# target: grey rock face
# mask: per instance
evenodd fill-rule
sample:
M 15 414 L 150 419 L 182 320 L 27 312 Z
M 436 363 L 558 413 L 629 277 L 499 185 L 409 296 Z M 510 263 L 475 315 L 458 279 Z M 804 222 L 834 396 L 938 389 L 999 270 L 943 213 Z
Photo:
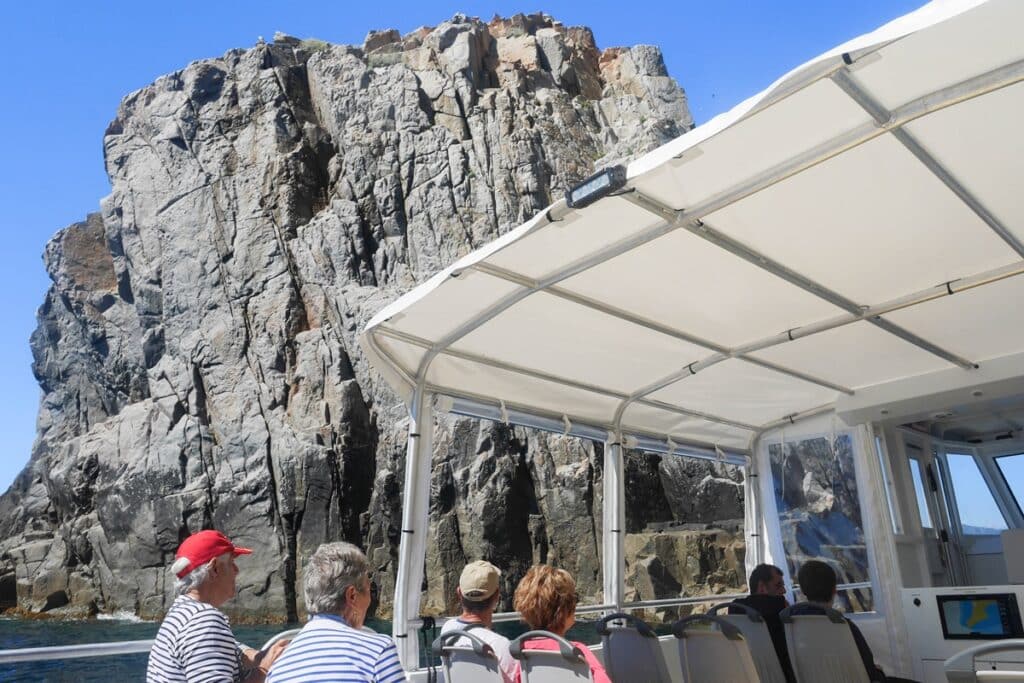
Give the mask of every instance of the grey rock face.
M 345 539 L 365 547 L 375 567 L 384 612 L 388 612 L 396 565 L 407 418 L 397 399 L 369 368 L 356 343 L 358 331 L 374 312 L 448 263 L 524 221 L 598 166 L 648 150 L 692 127 L 683 92 L 668 75 L 656 47 L 598 50 L 591 32 L 535 14 L 485 23 L 460 16 L 402 37 L 393 31 L 372 32 L 360 48 L 284 37 L 187 66 L 126 97 L 104 137 L 105 164 L 114 190 L 88 220 L 64 229 L 47 245 L 44 260 L 53 281 L 33 336 L 34 370 L 43 390 L 32 462 L 0 501 L 0 606 L 79 612 L 126 610 L 152 617 L 169 605 L 171 585 L 166 569 L 181 538 L 204 527 L 216 527 L 257 552 L 240 561 L 239 596 L 229 607 L 236 619 L 294 619 L 301 611 L 302 563 L 322 541 Z M 483 555 L 505 566 L 506 596 L 532 561 L 558 562 L 575 572 L 585 595 L 599 594 L 601 446 L 472 421 L 439 418 L 435 427 L 430 555 L 424 609 L 444 610 L 463 562 Z M 703 483 L 707 471 L 675 473 L 650 465 L 636 469 L 646 488 L 680 494 L 686 476 Z M 663 492 L 656 508 L 636 512 L 646 523 L 680 518 Z

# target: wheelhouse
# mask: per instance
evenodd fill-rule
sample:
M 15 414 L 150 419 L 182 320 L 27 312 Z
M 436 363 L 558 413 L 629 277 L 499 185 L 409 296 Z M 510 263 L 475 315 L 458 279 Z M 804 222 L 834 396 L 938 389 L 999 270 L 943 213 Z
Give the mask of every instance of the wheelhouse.
M 1024 4 L 1013 0 L 938 1 L 836 48 L 794 70 L 743 104 L 617 170 L 599 175 L 528 222 L 458 261 L 377 314 L 360 339 L 373 365 L 407 403 L 411 417 L 393 631 L 406 669 L 416 680 L 434 410 L 509 423 L 603 442 L 602 600 L 587 611 L 620 611 L 700 601 L 691 598 L 628 600 L 626 587 L 624 448 L 709 460 L 743 470 L 746 568 L 768 561 L 783 568 L 790 593 L 795 596 L 793 569 L 807 557 L 826 557 L 843 571 L 843 598 L 887 671 L 928 681 L 945 681 L 941 662 L 970 646 L 977 635 L 946 622 L 945 604 L 994 594 L 1006 606 L 1024 601 L 1024 279 L 1024 206 L 1018 194 L 1024 171 L 1024 41 Z M 1019 636 L 1019 616 L 1005 635 Z

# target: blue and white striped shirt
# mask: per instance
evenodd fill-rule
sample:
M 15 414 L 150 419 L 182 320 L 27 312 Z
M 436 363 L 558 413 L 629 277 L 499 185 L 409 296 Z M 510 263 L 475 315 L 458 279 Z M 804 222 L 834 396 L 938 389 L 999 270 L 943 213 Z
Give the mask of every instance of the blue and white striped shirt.
M 232 683 L 239 679 L 240 668 L 238 644 L 234 638 L 227 618 L 219 609 L 183 594 L 176 598 L 160 626 L 149 655 L 146 677 L 147 683 Z
M 341 618 L 333 615 L 314 615 L 271 667 L 266 683 L 314 682 L 335 683 L 404 683 L 406 679 L 399 660 L 396 647 L 389 637 L 367 631 L 354 629 Z

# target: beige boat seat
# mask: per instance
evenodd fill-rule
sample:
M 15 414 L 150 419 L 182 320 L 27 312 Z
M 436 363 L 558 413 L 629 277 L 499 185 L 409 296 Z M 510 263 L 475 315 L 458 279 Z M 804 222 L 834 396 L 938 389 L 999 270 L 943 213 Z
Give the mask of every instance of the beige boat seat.
M 838 683 L 871 683 L 849 626 L 842 614 L 836 610 L 806 603 L 798 603 L 783 610 L 780 616 L 784 626 L 791 664 L 798 683 L 819 683 L 823 681 Z M 811 609 L 824 612 L 820 614 L 800 614 L 801 609 Z
M 759 683 L 760 679 L 747 644 L 738 628 L 728 620 L 720 616 L 702 614 L 685 617 L 673 624 L 672 631 L 677 639 L 684 683 L 704 683 L 712 680 L 718 683 Z
M 443 661 L 444 679 L 447 683 L 503 683 L 499 662 L 491 646 L 468 631 L 452 631 L 441 635 L 432 643 L 432 653 Z
M 627 683 L 641 681 L 671 681 L 657 635 L 649 625 L 632 615 L 625 613 L 614 613 L 599 620 L 596 624 L 596 631 L 602 639 L 605 669 L 614 683 Z
M 510 655 L 521 663 L 522 683 L 584 683 L 592 681 L 590 667 L 579 648 L 558 635 L 547 631 L 535 630 L 523 634 L 510 643 Z M 557 641 L 558 650 L 524 649 L 524 645 L 528 640 L 547 638 Z
M 746 605 L 731 602 L 718 604 L 709 610 L 708 614 L 718 616 L 735 626 L 740 632 L 746 642 L 761 682 L 766 683 L 786 683 L 786 678 L 764 617 L 757 611 Z M 729 609 L 743 611 L 745 614 L 724 614 Z

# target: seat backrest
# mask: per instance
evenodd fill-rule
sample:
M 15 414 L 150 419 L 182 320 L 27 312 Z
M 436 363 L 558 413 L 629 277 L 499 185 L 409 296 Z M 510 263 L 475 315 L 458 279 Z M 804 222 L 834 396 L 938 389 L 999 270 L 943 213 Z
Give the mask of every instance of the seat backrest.
M 592 681 L 590 667 L 579 648 L 556 634 L 540 630 L 526 632 L 510 643 L 510 655 L 521 663 L 522 683 L 584 683 Z M 528 640 L 547 638 L 555 641 L 558 646 L 557 650 L 528 649 L 523 646 Z
M 434 641 L 432 648 L 433 656 L 440 657 L 443 663 L 446 683 L 504 683 L 498 660 L 491 646 L 470 632 L 462 631 L 452 631 L 443 634 Z
M 786 678 L 764 617 L 755 609 L 739 603 L 722 603 L 710 609 L 707 614 L 719 616 L 737 628 L 746 642 L 760 679 L 761 683 L 786 683 Z M 721 614 L 728 609 L 742 611 L 744 614 Z
M 702 683 L 706 681 L 714 681 L 718 683 L 759 683 L 759 677 L 748 647 L 738 628 L 720 616 L 702 614 L 685 617 L 673 624 L 672 631 L 677 639 L 684 683 Z
M 837 683 L 871 683 L 848 623 L 842 614 L 833 609 L 807 603 L 799 603 L 783 610 L 779 615 L 784 625 L 791 664 L 798 683 L 817 683 L 821 681 L 833 681 Z M 818 614 L 799 614 L 805 608 L 824 613 Z
M 671 681 L 657 635 L 645 622 L 627 613 L 616 613 L 606 616 L 597 622 L 596 629 L 602 639 L 605 669 L 614 683 L 627 683 L 635 681 Z
M 1024 639 L 1013 639 L 995 642 L 983 643 L 967 649 L 948 659 L 944 663 L 945 674 L 949 683 L 977 683 L 987 681 L 997 681 L 1009 683 L 1024 683 L 1024 671 L 1000 670 L 978 670 L 978 659 L 987 660 L 995 659 L 994 655 L 1004 653 L 1012 653 L 1016 655 L 1015 660 L 1024 652 Z M 1012 668 L 1021 668 L 1018 664 Z

